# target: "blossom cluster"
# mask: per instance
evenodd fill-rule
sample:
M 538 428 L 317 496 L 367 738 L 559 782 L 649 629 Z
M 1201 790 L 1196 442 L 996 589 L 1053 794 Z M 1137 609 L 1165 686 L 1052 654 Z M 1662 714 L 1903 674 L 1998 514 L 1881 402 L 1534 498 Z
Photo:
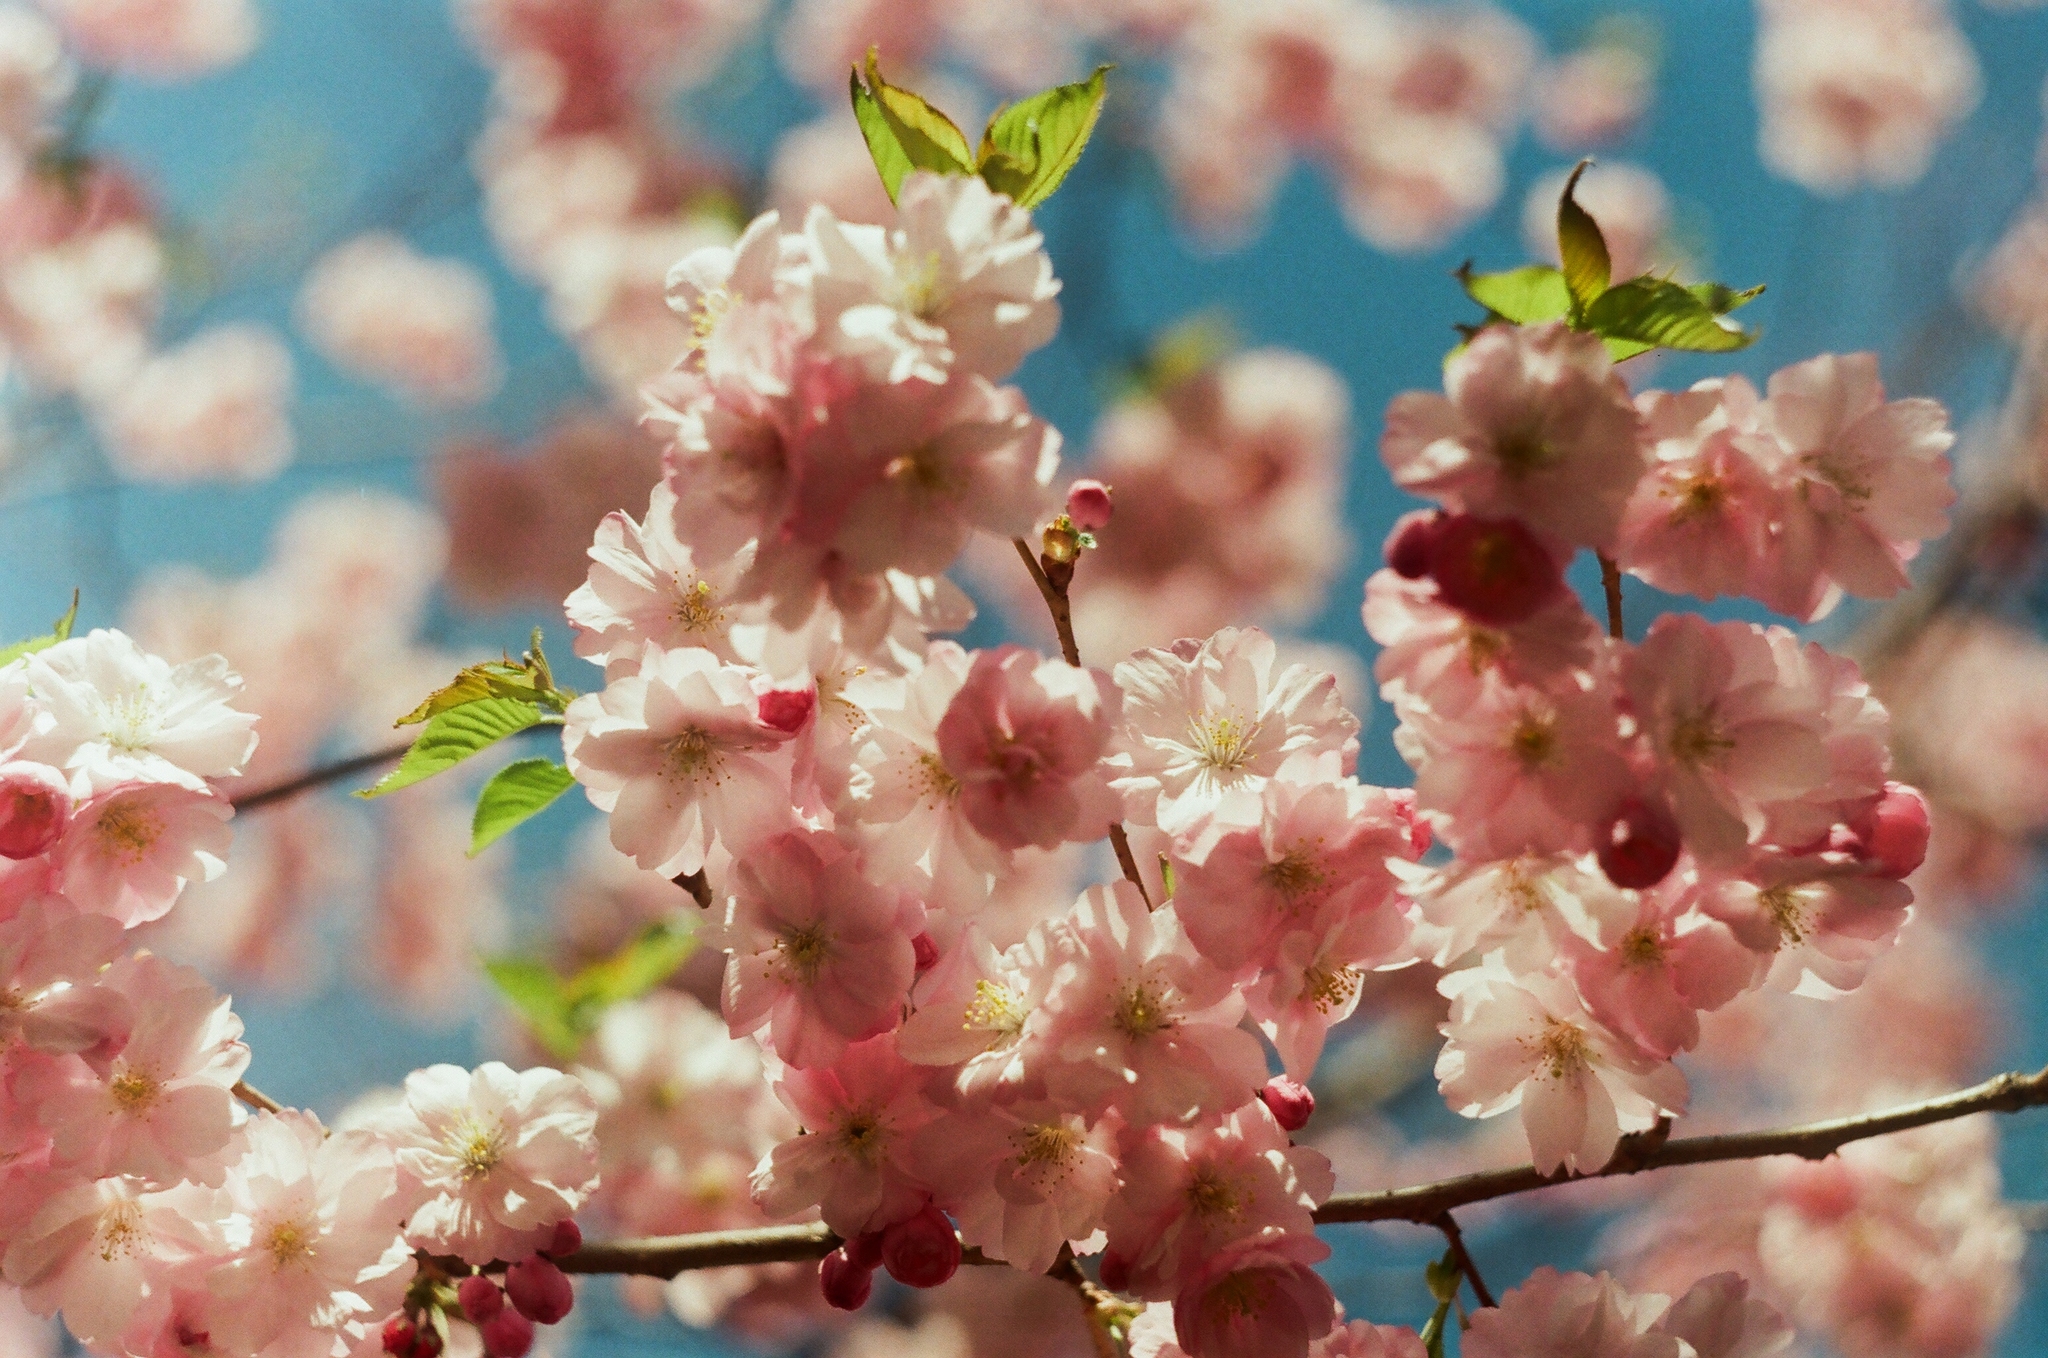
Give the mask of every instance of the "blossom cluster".
M 580 1081 L 554 1071 L 438 1066 L 415 1072 L 390 1106 L 331 1136 L 313 1115 L 267 1106 L 239 1084 L 251 1058 L 239 1017 L 200 974 L 134 945 L 132 930 L 170 912 L 185 888 L 221 872 L 233 809 L 224 787 L 242 774 L 256 747 L 255 719 L 235 706 L 242 685 L 218 656 L 173 666 L 117 631 L 100 631 L 47 644 L 0 669 L 0 1022 L 5 1160 L 0 1176 L 0 1273 L 37 1315 L 60 1313 L 71 1334 L 95 1353 L 341 1353 L 376 1345 L 425 1357 L 439 1349 L 400 1338 L 416 1332 L 415 1252 L 506 1271 L 510 1320 L 492 1320 L 480 1289 L 499 1297 L 495 1279 L 472 1273 L 462 1307 L 497 1358 L 525 1353 L 537 1320 L 558 1320 L 568 1310 L 568 1283 L 546 1254 L 575 1249 L 573 1215 L 596 1187 L 595 1102 Z

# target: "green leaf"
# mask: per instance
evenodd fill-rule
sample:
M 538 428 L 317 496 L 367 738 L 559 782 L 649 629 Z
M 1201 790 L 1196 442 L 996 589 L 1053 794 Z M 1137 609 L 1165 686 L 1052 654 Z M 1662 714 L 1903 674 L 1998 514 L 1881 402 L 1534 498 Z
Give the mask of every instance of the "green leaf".
M 1597 222 L 1575 200 L 1575 187 L 1591 162 L 1583 159 L 1571 173 L 1561 195 L 1558 208 L 1557 225 L 1562 273 L 1573 301 L 1581 308 L 1588 306 L 1606 291 L 1611 281 L 1611 261 L 1608 249 Z
M 1755 334 L 1718 318 L 1711 306 L 1688 288 L 1667 280 L 1639 279 L 1610 288 L 1584 310 L 1585 327 L 1609 340 L 1611 353 L 1616 350 L 1615 340 L 1639 353 L 1654 346 L 1696 352 L 1728 352 L 1754 343 Z
M 1762 294 L 1766 286 L 1761 284 L 1739 291 L 1717 282 L 1707 282 L 1688 286 L 1687 290 L 1702 301 L 1717 315 L 1723 315 L 1738 309 Z
M 492 776 L 480 793 L 473 818 L 471 858 L 517 826 L 549 806 L 575 784 L 574 776 L 562 765 L 547 758 L 531 758 L 511 762 Z
M 425 722 L 441 712 L 486 698 L 507 698 L 533 703 L 560 714 L 575 694 L 557 687 L 541 644 L 540 628 L 534 628 L 529 652 L 517 663 L 508 658 L 472 665 L 459 672 L 455 680 L 430 696 L 394 724 L 400 727 Z
M 889 85 L 879 73 L 876 49 L 870 48 L 867 56 L 864 91 L 859 71 L 852 81 L 855 113 L 893 203 L 903 176 L 914 168 L 945 174 L 974 174 L 976 158 L 964 135 L 946 115 L 913 91 Z
M 381 796 L 439 774 L 502 739 L 548 720 L 540 707 L 531 702 L 505 697 L 493 697 L 466 702 L 435 714 L 392 772 L 370 788 L 354 794 L 365 799 Z
M 1545 265 L 1532 265 L 1499 273 L 1473 274 L 1467 265 L 1456 274 L 1466 292 L 1495 316 L 1515 324 L 1532 324 L 1565 318 L 1571 311 L 1572 297 L 1564 276 L 1558 269 Z
M 23 640 L 0 650 L 0 668 L 27 655 L 42 651 L 70 638 L 75 622 L 80 600 L 79 590 L 74 589 L 69 609 L 53 624 L 51 633 Z
M 583 1035 L 570 1022 L 570 1006 L 561 980 L 547 964 L 529 958 L 505 957 L 485 961 L 484 972 L 507 1002 L 520 1014 L 535 1037 L 560 1061 L 572 1061 L 581 1049 Z
M 694 919 L 681 918 L 678 922 L 653 924 L 612 956 L 587 965 L 566 983 L 563 993 L 572 1007 L 603 1007 L 637 998 L 664 983 L 697 949 Z
M 1103 64 L 1086 80 L 1054 87 L 997 111 L 985 128 L 978 171 L 993 189 L 1007 194 L 1022 207 L 1033 207 L 1050 197 L 1078 161 L 1097 124 L 1106 95 L 1106 75 L 1113 67 Z M 1020 189 L 1007 187 L 1022 178 Z

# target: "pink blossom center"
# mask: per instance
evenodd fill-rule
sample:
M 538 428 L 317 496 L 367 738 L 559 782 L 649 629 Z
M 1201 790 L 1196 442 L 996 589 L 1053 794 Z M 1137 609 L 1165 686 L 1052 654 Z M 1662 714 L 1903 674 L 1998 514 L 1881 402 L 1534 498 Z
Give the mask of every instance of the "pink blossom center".
M 918 757 L 914 771 L 910 774 L 912 783 L 920 798 L 937 805 L 957 800 L 961 787 L 958 779 L 948 770 L 940 756 L 927 751 Z
M 1217 713 L 1206 710 L 1189 721 L 1188 745 L 1202 765 L 1216 774 L 1233 774 L 1241 771 L 1250 760 L 1252 744 L 1258 733 L 1260 724 L 1256 720 L 1248 721 L 1235 711 Z
M 1797 945 L 1804 940 L 1809 926 L 1804 902 L 1799 892 L 1791 887 L 1777 887 L 1759 893 L 1758 901 L 1771 915 L 1786 942 Z
M 160 1084 L 149 1073 L 132 1068 L 124 1068 L 109 1082 L 109 1091 L 118 1105 L 125 1111 L 134 1112 L 147 1107 L 154 1102 L 160 1090 Z
M 145 807 L 132 801 L 115 801 L 101 811 L 94 824 L 94 831 L 102 849 L 109 857 L 129 866 L 139 864 L 162 834 L 164 826 L 160 817 Z
M 139 1204 L 131 1200 L 118 1200 L 107 1205 L 100 1214 L 96 1234 L 96 1251 L 103 1263 L 112 1263 L 147 1247 L 148 1233 L 143 1223 Z
M 979 980 L 975 986 L 975 996 L 965 1011 L 963 1029 L 990 1031 L 996 1035 L 990 1042 L 989 1049 L 1020 1034 L 1027 1016 L 1026 1008 L 1017 994 L 1007 987 L 989 980 Z
M 314 1253 L 313 1233 L 303 1220 L 293 1219 L 272 1224 L 263 1246 L 279 1269 L 310 1259 Z
M 716 783 L 719 779 L 723 763 L 722 754 L 704 729 L 692 725 L 663 743 L 665 772 L 673 783 Z
M 1649 926 L 1640 926 L 1630 931 L 1620 942 L 1619 951 L 1625 965 L 1638 968 L 1660 965 L 1664 960 L 1666 951 L 1663 941 L 1657 932 Z
M 844 1154 L 861 1165 L 872 1168 L 881 1162 L 887 1139 L 887 1131 L 878 1115 L 871 1110 L 861 1109 L 849 1113 L 841 1125 L 836 1138 Z
M 1143 1039 L 1176 1025 L 1176 1017 L 1170 999 L 1161 991 L 1143 982 L 1133 982 L 1126 986 L 1118 997 L 1112 1019 L 1115 1028 L 1129 1038 Z
M 503 1160 L 507 1147 L 507 1135 L 504 1126 L 495 1120 L 484 1121 L 466 1113 L 455 1121 L 444 1138 L 444 1144 L 457 1165 L 459 1176 L 466 1181 L 474 1181 L 488 1176 Z
M 1195 1170 L 1184 1192 L 1190 1207 L 1197 1215 L 1212 1219 L 1219 1218 L 1233 1220 L 1240 1217 L 1255 1195 L 1243 1191 L 1217 1166 L 1205 1164 Z
M 1519 479 L 1551 465 L 1558 459 L 1557 451 L 1538 426 L 1504 433 L 1495 439 L 1493 451 L 1504 472 L 1512 479 Z
M 1531 1048 L 1540 1066 L 1546 1067 L 1552 1080 L 1563 1080 L 1590 1067 L 1592 1063 L 1592 1051 L 1584 1031 L 1576 1025 L 1562 1020 L 1551 1020 L 1537 1037 L 1522 1039 L 1525 1047 Z
M 1329 876 L 1310 846 L 1299 845 L 1289 850 L 1281 859 L 1269 863 L 1262 873 L 1262 881 L 1287 899 L 1290 905 L 1298 905 L 1302 899 L 1320 891 L 1329 884 Z
M 1683 714 L 1674 724 L 1670 740 L 1670 750 L 1674 760 L 1685 766 L 1695 768 L 1716 762 L 1721 756 L 1734 748 L 1735 742 L 1723 733 L 1711 708 Z
M 1509 747 L 1524 769 L 1532 772 L 1550 765 L 1555 759 L 1558 744 L 1554 720 L 1541 714 L 1524 710 L 1510 736 Z
M 677 592 L 672 608 L 672 615 L 676 624 L 688 633 L 699 634 L 713 631 L 724 622 L 724 610 L 718 606 L 716 594 L 710 583 L 694 576 L 687 583 L 678 574 L 676 578 Z
M 776 945 L 785 973 L 804 986 L 813 984 L 832 951 L 830 938 L 821 925 L 815 924 L 790 928 L 778 938 Z
M 1362 981 L 1362 975 L 1358 967 L 1346 966 L 1333 970 L 1318 968 L 1309 970 L 1305 977 L 1305 991 L 1320 1013 L 1328 1013 L 1348 1002 L 1357 991 Z

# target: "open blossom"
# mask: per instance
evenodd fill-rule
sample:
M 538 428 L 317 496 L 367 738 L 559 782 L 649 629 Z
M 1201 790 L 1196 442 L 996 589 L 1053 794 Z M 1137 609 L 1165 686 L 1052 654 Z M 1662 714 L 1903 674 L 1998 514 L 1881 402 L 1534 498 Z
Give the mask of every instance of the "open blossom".
M 1328 1161 L 1318 1150 L 1292 1146 L 1264 1103 L 1253 1100 L 1221 1119 L 1185 1128 L 1158 1127 L 1131 1142 L 1123 1160 L 1124 1187 L 1111 1204 L 1107 1221 L 1109 1254 L 1133 1295 L 1166 1301 L 1210 1260 L 1240 1241 L 1268 1242 L 1286 1236 L 1314 1237 L 1313 1209 L 1332 1193 L 1335 1179 Z
M 1495 959 L 1485 964 L 1446 975 L 1438 987 L 1452 1002 L 1446 1044 L 1435 1065 L 1440 1088 L 1453 1109 L 1468 1117 L 1489 1117 L 1519 1106 L 1535 1166 L 1545 1174 L 1562 1167 L 1590 1174 L 1607 1164 L 1622 1133 L 1647 1130 L 1662 1116 L 1685 1111 L 1687 1084 L 1679 1071 L 1591 1017 L 1568 981 L 1551 975 L 1511 973 Z
M 97 628 L 85 637 L 67 640 L 29 657 L 23 673 L 53 720 L 22 748 L 21 755 L 70 771 L 92 792 L 129 782 L 168 782 L 204 792 L 208 780 L 238 775 L 256 747 L 255 717 L 229 706 L 242 686 L 218 654 L 177 666 L 146 652 L 123 633 Z
M 551 1242 L 555 1226 L 580 1210 L 597 1186 L 596 1102 L 578 1079 L 543 1067 L 518 1072 L 497 1061 L 470 1071 L 446 1063 L 417 1070 L 407 1077 L 403 1103 L 376 1121 L 371 1130 L 395 1153 L 401 1203 L 418 1204 L 404 1227 L 409 1243 L 477 1263 L 526 1257 Z
M 829 1067 L 812 1070 L 785 1068 L 774 1077 L 775 1093 L 806 1130 L 776 1146 L 755 1171 L 751 1185 L 756 1203 L 773 1217 L 793 1217 L 815 1208 L 834 1231 L 848 1238 L 905 1220 L 918 1211 L 931 1195 L 919 1169 L 912 1134 L 931 1120 L 937 1111 L 921 1093 L 929 1070 L 902 1060 L 886 1035 L 853 1045 Z
M 771 211 L 755 219 L 732 247 L 708 246 L 688 254 L 670 270 L 667 281 L 667 302 L 690 329 L 686 362 L 713 382 L 734 381 L 750 386 L 764 396 L 783 395 L 788 389 L 784 351 L 810 329 L 809 310 L 796 305 L 806 294 L 787 279 L 785 245 L 778 215 Z
M 100 982 L 125 997 L 132 1016 L 125 1040 L 111 1059 L 94 1065 L 72 1057 L 60 1066 L 40 1068 L 35 1078 L 49 1083 L 28 1096 L 54 1138 L 56 1162 L 86 1175 L 129 1174 L 165 1187 L 186 1179 L 218 1185 L 221 1173 L 220 1154 L 228 1145 L 236 1108 L 231 1090 L 251 1059 L 239 1018 L 197 972 L 146 953 L 116 961 Z
M 111 459 L 119 470 L 138 480 L 173 482 L 218 478 L 261 480 L 275 475 L 291 460 L 296 444 L 289 413 L 294 371 L 288 348 L 269 328 L 251 324 L 229 324 L 205 331 L 171 350 L 149 358 L 114 391 L 99 412 Z
M 1839 855 L 1830 854 L 1812 858 L 1762 858 L 1736 877 L 1710 877 L 1701 885 L 1699 909 L 1727 926 L 1744 946 L 1769 959 L 1772 982 L 1800 994 L 1831 998 L 1860 985 L 1872 961 L 1891 947 L 1907 919 L 1914 892 L 1903 883 L 1835 860 Z
M 976 924 L 969 924 L 954 945 L 919 982 L 915 1008 L 899 1030 L 898 1049 L 907 1060 L 924 1065 L 957 1067 L 952 1079 L 960 1094 L 1010 1096 L 1022 1091 L 1042 1093 L 1042 1074 L 1034 1048 L 1023 1042 L 1029 1020 L 1043 1000 L 1056 975 L 1049 925 L 1036 926 L 1022 941 L 998 953 Z
M 1291 1234 L 1276 1239 L 1246 1241 L 1209 1260 L 1206 1267 L 1183 1284 L 1172 1301 L 1177 1342 L 1190 1358 L 1305 1358 L 1314 1342 L 1327 1336 L 1336 1323 L 1337 1307 L 1328 1285 L 1309 1265 L 1329 1256 L 1329 1247 L 1313 1235 Z
M 1485 689 L 1484 676 L 1494 671 L 1513 684 L 1547 687 L 1570 672 L 1593 672 L 1601 644 L 1597 628 L 1575 595 L 1566 590 L 1523 622 L 1501 627 L 1485 625 L 1443 601 L 1433 581 L 1405 579 L 1389 568 L 1368 577 L 1362 615 L 1367 631 L 1382 648 L 1373 666 L 1382 694 L 1399 712 L 1415 701 L 1438 713 L 1455 713 L 1475 701 Z
M 608 668 L 635 665 L 649 643 L 665 649 L 701 647 L 728 661 L 735 660 L 730 630 L 748 615 L 735 600 L 735 589 L 753 560 L 751 545 L 728 559 L 703 559 L 674 534 L 676 495 L 664 481 L 653 486 L 645 519 L 639 523 L 622 511 L 611 512 L 597 525 L 587 580 L 570 595 L 564 608 L 576 633 L 576 653 Z
M 1635 409 L 1599 338 L 1556 323 L 1531 326 L 1489 325 L 1445 366 L 1445 394 L 1405 392 L 1390 404 L 1380 452 L 1398 486 L 1436 499 L 1452 510 L 1484 516 L 1519 518 L 1536 530 L 1574 545 L 1607 548 L 1614 541 L 1624 505 L 1644 471 Z
M 1728 925 L 1707 911 L 1689 909 L 1690 896 L 1668 879 L 1660 888 L 1637 894 L 1635 918 L 1611 945 L 1600 948 L 1579 934 L 1563 940 L 1572 978 L 1592 1014 L 1654 1055 L 1668 1058 L 1695 1045 L 1699 1037 L 1698 1012 L 1718 1009 L 1759 979 L 1758 955 Z
M 1169 650 L 1144 650 L 1116 666 L 1115 681 L 1124 693 L 1125 726 L 1112 762 L 1128 819 L 1177 835 L 1192 830 L 1211 816 L 1237 824 L 1257 824 L 1260 791 L 1291 754 L 1337 752 L 1345 773 L 1356 758 L 1358 721 L 1343 706 L 1333 676 L 1296 665 L 1281 667 L 1273 640 L 1259 629 L 1224 628 L 1205 641 L 1182 640 Z
M 912 170 L 898 188 L 896 225 L 890 228 L 842 223 L 825 206 L 814 207 L 804 225 L 821 328 L 829 349 L 863 362 L 878 380 L 941 382 L 954 369 L 999 381 L 1015 369 L 1026 354 L 1048 342 L 1059 325 L 1058 284 L 1031 215 L 972 175 L 941 175 Z
M 165 80 L 189 79 L 238 63 L 255 47 L 259 31 L 257 11 L 251 0 L 44 0 L 44 7 L 52 13 L 82 57 L 91 64 Z
M 960 814 L 999 848 L 1054 847 L 1064 840 L 1095 840 L 1116 817 L 1120 806 L 1099 768 L 1120 716 L 1121 694 L 1105 673 L 1078 668 L 1014 645 L 978 653 L 936 729 L 939 756 L 958 785 Z
M 1423 922 L 1417 933 L 1417 948 L 1441 967 L 1452 965 L 1469 954 L 1501 952 L 1513 971 L 1541 971 L 1576 937 L 1610 948 L 1626 929 L 1633 913 L 1627 896 L 1606 879 L 1590 855 L 1520 855 L 1496 860 L 1454 861 L 1441 868 L 1406 870 L 1404 890 L 1418 901 Z
M 69 903 L 53 895 L 23 901 L 0 926 L 0 994 L 8 997 L 0 1012 L 0 1043 L 21 1042 L 40 1051 L 70 1053 L 109 1049 L 127 1042 L 131 1022 L 128 1002 L 117 989 L 95 983 L 101 969 L 121 954 L 125 947 L 123 926 L 103 916 L 78 914 Z
M 1150 912 L 1134 884 L 1121 880 L 1086 892 L 1053 931 L 1052 945 L 1061 961 L 1061 973 L 1032 1022 L 1044 1024 L 1040 1038 L 1059 1059 L 1047 1076 L 1053 1096 L 1078 1107 L 1118 1107 L 1132 1124 L 1182 1122 L 1201 1111 L 1218 1112 L 1240 1106 L 1265 1079 L 1264 1059 L 1256 1038 L 1236 1026 L 1244 1004 L 1227 974 L 1200 957 L 1186 936 L 1170 904 Z
M 1051 1267 L 1064 1243 L 1088 1241 L 1100 1227 L 1105 1206 L 1120 1186 L 1117 1155 L 1118 1120 L 1111 1115 L 1091 1121 L 1051 1103 L 1025 1101 L 968 1108 L 927 1125 L 915 1136 L 916 1161 L 958 1220 L 962 1240 L 1027 1273 L 1042 1273 Z
M 146 1191 L 132 1178 L 112 1177 L 85 1181 L 67 1178 L 23 1221 L 13 1225 L 0 1271 L 33 1311 L 48 1316 L 61 1310 L 67 1331 L 81 1342 L 111 1349 L 172 1270 L 190 1267 L 212 1258 L 222 1245 L 213 1227 L 217 1216 L 212 1192 L 188 1183 L 158 1191 Z
M 427 405 L 468 406 L 492 394 L 502 377 L 502 361 L 491 333 L 493 307 L 488 285 L 473 267 L 458 260 L 424 258 L 397 236 L 374 231 L 352 239 L 323 255 L 308 271 L 297 301 L 299 323 L 315 346 L 342 367 Z
M 600 693 L 581 695 L 568 708 L 564 738 L 565 759 L 596 806 L 610 814 L 612 842 L 644 868 L 674 876 L 700 870 L 714 840 L 734 851 L 792 821 L 788 766 L 771 762 L 774 751 L 794 734 L 763 722 L 748 673 L 701 649 L 665 650 L 649 645 L 635 673 L 612 680 Z
M 891 887 L 875 886 L 861 878 L 858 858 L 825 832 L 783 834 L 757 844 L 736 861 L 731 875 L 733 895 L 723 924 L 707 933 L 707 941 L 731 953 L 724 984 L 724 1013 L 736 1037 L 756 1032 L 785 1063 L 801 1068 L 829 1065 L 847 1045 L 895 1028 L 916 967 L 911 938 L 922 929 L 923 909 L 917 899 Z
M 175 783 L 140 783 L 116 785 L 79 807 L 51 857 L 55 886 L 82 908 L 133 925 L 161 918 L 176 902 L 187 883 L 213 881 L 225 870 L 233 806 L 220 793 L 196 791 Z

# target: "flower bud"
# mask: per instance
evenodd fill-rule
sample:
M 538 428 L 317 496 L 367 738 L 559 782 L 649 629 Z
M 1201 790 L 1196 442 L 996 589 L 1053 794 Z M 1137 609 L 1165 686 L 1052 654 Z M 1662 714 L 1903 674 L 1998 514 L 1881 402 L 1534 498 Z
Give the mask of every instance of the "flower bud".
M 505 1292 L 515 1308 L 528 1318 L 540 1324 L 554 1325 L 568 1315 L 573 1308 L 574 1294 L 569 1279 L 553 1261 L 539 1256 L 516 1262 L 508 1268 L 505 1280 Z
M 1099 1275 L 1102 1286 L 1112 1292 L 1125 1292 L 1130 1284 L 1131 1261 L 1114 1250 L 1105 1250 L 1099 1261 Z
M 1596 855 L 1603 871 L 1614 885 L 1628 889 L 1646 889 L 1660 883 L 1674 868 L 1682 847 L 1681 832 L 1674 818 L 1661 801 L 1649 801 L 1633 794 L 1623 800 Z
M 1527 619 L 1563 592 L 1564 584 L 1559 562 L 1527 526 L 1515 519 L 1486 519 L 1461 514 L 1445 516 L 1437 526 L 1430 554 L 1430 571 L 1444 601 L 1485 625 L 1508 626 Z
M 918 1213 L 885 1229 L 882 1242 L 883 1264 L 891 1276 L 908 1286 L 923 1288 L 935 1287 L 947 1281 L 958 1268 L 962 1257 L 962 1248 L 952 1223 L 928 1201 Z
M 457 1286 L 457 1297 L 464 1314 L 472 1323 L 480 1324 L 494 1316 L 503 1308 L 505 1297 L 497 1282 L 489 1277 L 478 1274 L 463 1279 Z
M 397 1358 L 408 1358 L 412 1351 L 417 1333 L 416 1326 L 410 1317 L 402 1313 L 390 1317 L 383 1326 L 381 1342 L 383 1350 Z
M 1918 868 L 1926 857 L 1931 833 L 1930 810 L 1926 798 L 1916 788 L 1897 782 L 1887 782 L 1883 796 L 1872 814 L 1872 827 L 1865 841 L 1866 856 L 1876 860 L 1881 872 L 1888 877 L 1904 878 Z
M 49 850 L 62 835 L 71 816 L 73 803 L 61 778 L 53 771 L 30 764 L 17 764 L 0 769 L 0 857 L 17 860 L 33 858 Z
M 1259 1096 L 1283 1130 L 1291 1133 L 1300 1130 L 1307 1125 L 1314 1111 L 1315 1099 L 1311 1091 L 1303 1084 L 1282 1075 L 1271 1078 L 1261 1090 Z
M 794 735 L 809 721 L 816 707 L 817 695 L 814 685 L 796 689 L 771 689 L 761 694 L 758 700 L 759 719 L 768 727 Z
M 575 1253 L 581 1248 L 583 1237 L 579 1226 L 572 1220 L 565 1219 L 556 1225 L 553 1237 L 547 1247 L 539 1252 L 551 1258 L 561 1258 Z
M 820 1262 L 819 1275 L 821 1293 L 828 1304 L 839 1310 L 856 1311 L 863 1307 L 872 1293 L 873 1268 L 854 1262 L 843 1246 L 824 1257 Z
M 937 963 L 939 956 L 938 948 L 928 932 L 923 932 L 912 938 L 915 960 L 915 970 L 920 974 L 928 970 Z
M 1113 507 L 1110 487 L 1098 480 L 1084 477 L 1071 483 L 1066 503 L 1066 515 L 1078 529 L 1091 533 L 1101 531 L 1110 521 Z
M 1077 559 L 1081 549 L 1079 535 L 1069 520 L 1063 517 L 1044 529 L 1042 533 L 1043 564 L 1049 565 L 1056 564 L 1070 566 Z
M 1403 515 L 1386 538 L 1383 550 L 1386 564 L 1404 579 L 1418 580 L 1429 576 L 1436 538 L 1444 516 L 1437 510 L 1419 510 Z
M 485 1353 L 491 1358 L 523 1358 L 531 1349 L 535 1335 L 535 1328 L 532 1320 L 515 1308 L 507 1307 L 478 1327 Z
M 849 1259 L 860 1267 L 872 1270 L 881 1266 L 883 1233 L 878 1231 L 863 1233 L 844 1242 L 841 1247 Z

